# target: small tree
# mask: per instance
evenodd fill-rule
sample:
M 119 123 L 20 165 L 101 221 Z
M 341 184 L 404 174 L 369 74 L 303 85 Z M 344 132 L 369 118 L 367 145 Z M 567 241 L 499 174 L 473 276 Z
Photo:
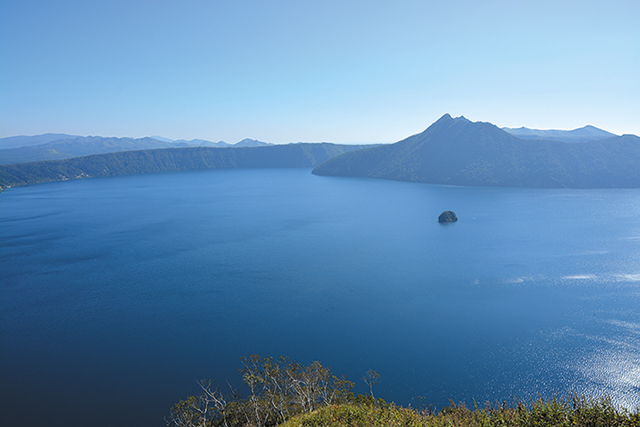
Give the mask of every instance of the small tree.
M 166 420 L 169 427 L 189 427 L 238 426 L 271 427 L 285 422 L 294 415 L 311 412 L 322 406 L 349 401 L 353 396 L 352 391 L 354 383 L 334 376 L 329 368 L 316 361 L 306 367 L 283 356 L 277 359 L 255 355 L 241 357 L 242 368 L 238 370 L 249 389 L 249 396 L 245 399 L 240 398 L 232 388 L 233 398 L 228 402 L 212 381 L 199 381 L 203 393 L 198 396 L 191 396 L 186 401 L 181 401 L 172 408 L 170 417 Z
M 363 378 L 364 382 L 369 386 L 370 390 L 371 397 L 373 398 L 375 403 L 375 399 L 373 391 L 373 387 L 374 385 L 379 383 L 380 378 L 380 374 L 373 370 L 369 370 L 365 375 Z
M 206 427 L 211 425 L 215 422 L 220 421 L 226 427 L 228 427 L 225 411 L 227 404 L 226 400 L 217 388 L 213 388 L 213 381 L 209 380 L 202 380 L 198 382 L 203 392 L 203 393 L 197 396 L 191 396 L 173 406 L 169 418 L 165 419 L 167 426 L 174 427 Z

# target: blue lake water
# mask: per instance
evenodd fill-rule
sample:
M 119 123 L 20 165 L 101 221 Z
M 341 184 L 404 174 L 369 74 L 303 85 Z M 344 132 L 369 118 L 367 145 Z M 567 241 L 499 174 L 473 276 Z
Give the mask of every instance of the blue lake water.
M 368 391 L 361 378 L 371 368 L 382 374 L 375 395 L 405 405 L 418 397 L 441 408 L 450 401 L 499 401 L 576 391 L 590 395 L 609 394 L 617 404 L 630 408 L 640 405 L 640 190 L 560 190 L 454 187 L 364 179 L 317 177 L 307 169 L 215 170 L 71 181 L 11 189 L 0 194 L 0 405 L 5 425 L 92 426 L 162 426 L 172 404 L 199 391 L 196 381 L 205 377 L 238 385 L 242 354 L 285 355 L 304 364 L 317 360 L 357 383 L 356 393 Z M 436 223 L 443 210 L 454 210 L 461 220 L 448 226 Z

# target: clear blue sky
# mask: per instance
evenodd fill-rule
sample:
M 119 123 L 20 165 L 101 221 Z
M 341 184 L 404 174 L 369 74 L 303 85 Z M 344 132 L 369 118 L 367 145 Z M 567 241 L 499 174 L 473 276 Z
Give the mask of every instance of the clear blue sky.
M 571 129 L 589 124 L 614 132 L 640 134 L 640 0 L 568 1 L 331 1 L 264 1 L 0 0 L 0 137 L 57 132 L 83 135 L 132 136 L 160 135 L 171 138 L 222 140 L 232 143 L 248 137 L 275 143 L 304 141 L 359 142 L 393 142 L 423 130 L 445 113 L 511 127 Z

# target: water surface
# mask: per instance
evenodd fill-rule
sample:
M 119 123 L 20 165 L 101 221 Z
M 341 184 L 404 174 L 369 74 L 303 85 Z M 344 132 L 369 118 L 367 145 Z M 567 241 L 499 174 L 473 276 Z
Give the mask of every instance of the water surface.
M 217 170 L 80 180 L 11 189 L 0 194 L 0 387 L 2 412 L 8 425 L 113 426 L 161 426 L 172 404 L 198 391 L 197 379 L 238 382 L 239 357 L 244 354 L 285 355 L 306 364 L 316 359 L 359 384 L 356 392 L 367 391 L 361 377 L 371 368 L 383 375 L 375 395 L 405 405 L 420 396 L 439 407 L 453 401 L 493 401 L 575 391 L 593 395 L 610 394 L 617 404 L 632 408 L 640 404 L 640 190 L 558 190 L 454 187 L 365 179 L 317 177 L 307 169 Z M 454 210 L 461 221 L 444 226 L 436 222 L 443 210 Z

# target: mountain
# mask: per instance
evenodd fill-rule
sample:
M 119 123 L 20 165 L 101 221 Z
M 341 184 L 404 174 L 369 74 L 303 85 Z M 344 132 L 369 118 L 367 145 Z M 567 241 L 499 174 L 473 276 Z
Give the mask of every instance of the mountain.
M 253 147 L 274 145 L 268 143 L 247 138 L 233 145 L 227 143 L 223 141 L 213 142 L 201 139 L 183 140 L 173 140 L 163 137 L 127 138 L 105 137 L 94 136 L 84 137 L 61 134 L 46 134 L 44 135 L 11 137 L 0 139 L 0 164 L 9 164 L 30 162 L 44 160 L 57 160 L 75 157 L 121 151 L 141 150 L 182 147 Z
M 55 160 L 88 155 L 122 151 L 167 148 L 176 147 L 176 143 L 161 141 L 147 137 L 138 139 L 130 138 L 119 138 L 113 137 L 109 138 L 94 136 L 87 137 L 71 137 L 37 145 L 23 146 L 19 148 L 0 149 L 0 164 L 8 164 L 28 162 L 43 160 Z
M 546 130 L 530 129 L 525 127 L 515 128 L 511 128 L 503 127 L 502 130 L 522 139 L 538 139 L 553 140 L 569 142 L 584 142 L 605 139 L 618 136 L 614 134 L 590 125 L 580 128 L 568 131 L 562 130 Z
M 333 176 L 353 176 L 441 184 L 477 186 L 606 188 L 617 187 L 640 187 L 640 138 L 631 134 L 577 144 L 558 141 L 520 139 L 490 123 L 472 122 L 463 117 L 453 118 L 446 114 L 421 133 L 411 136 L 394 144 L 375 147 L 343 154 L 320 165 L 313 170 L 313 174 Z
M 15 186 L 82 178 L 174 171 L 225 168 L 291 168 L 314 167 L 329 159 L 345 152 L 361 149 L 365 146 L 351 145 L 339 145 L 327 143 L 299 143 L 284 145 L 274 145 L 255 147 L 236 147 L 222 148 L 196 147 L 133 151 L 124 151 L 86 156 L 54 161 L 44 161 L 16 164 L 0 165 L 0 190 Z
M 160 136 L 150 136 L 150 138 L 160 141 L 164 142 L 173 143 L 174 141 L 174 140 Z
M 178 140 L 172 141 L 176 146 L 191 147 L 196 147 L 200 146 L 207 147 L 230 147 L 231 145 L 223 141 L 214 142 L 202 139 L 197 139 L 187 140 L 182 139 Z
M 32 136 L 16 136 L 0 138 L 0 149 L 20 148 L 20 147 L 46 144 L 55 141 L 72 138 L 76 138 L 79 137 L 74 135 L 60 134 L 49 133 L 47 134 Z
M 232 145 L 222 141 L 214 142 L 202 139 L 198 139 L 186 140 L 185 139 L 175 140 L 159 136 L 151 136 L 151 138 L 155 139 L 160 141 L 173 143 L 176 146 L 180 146 L 185 147 L 190 146 L 194 147 L 198 146 L 217 147 L 228 147 Z
M 247 138 L 240 141 L 238 143 L 234 144 L 234 147 L 252 147 L 265 146 L 274 145 L 272 144 L 252 139 Z
M 260 141 L 248 138 L 244 139 L 240 141 L 235 144 L 229 144 L 223 141 L 214 142 L 206 140 L 201 139 L 183 140 L 185 139 L 175 140 L 171 140 L 166 138 L 158 137 L 152 137 L 158 139 L 180 145 L 180 146 L 203 147 L 248 147 L 269 146 L 273 144 Z

